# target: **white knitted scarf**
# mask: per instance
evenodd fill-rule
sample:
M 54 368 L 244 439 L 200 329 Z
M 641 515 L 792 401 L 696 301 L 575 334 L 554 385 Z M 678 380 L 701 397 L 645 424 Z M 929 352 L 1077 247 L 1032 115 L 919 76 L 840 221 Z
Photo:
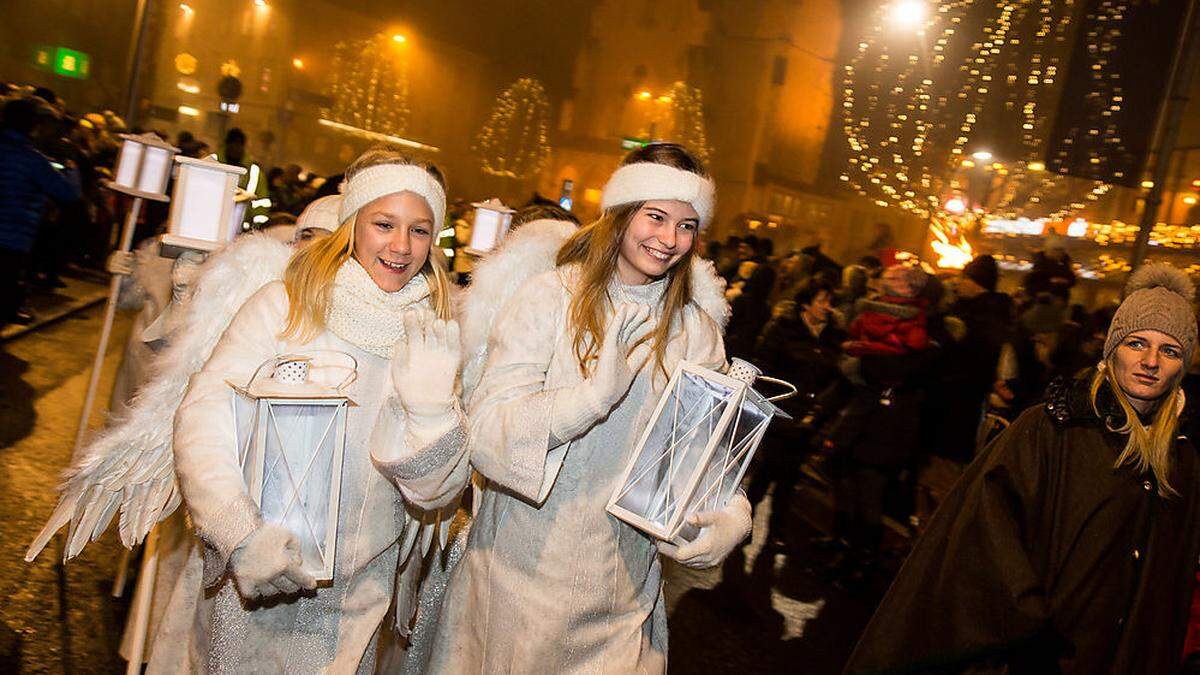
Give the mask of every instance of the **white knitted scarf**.
M 390 293 L 379 288 L 358 261 L 352 257 L 343 264 L 336 275 L 329 309 L 326 316 L 326 327 L 337 336 L 368 352 L 384 358 L 391 358 L 393 345 L 404 337 L 403 312 L 410 307 L 419 306 L 430 308 L 430 288 L 423 274 L 419 272 L 400 290 Z

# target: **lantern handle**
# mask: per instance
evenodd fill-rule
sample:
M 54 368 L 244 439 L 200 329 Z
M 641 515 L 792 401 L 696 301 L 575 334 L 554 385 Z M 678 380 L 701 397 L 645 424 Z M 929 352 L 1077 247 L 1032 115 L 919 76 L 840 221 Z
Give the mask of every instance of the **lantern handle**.
M 276 366 L 289 361 L 304 360 L 312 361 L 311 354 L 287 353 L 272 357 L 262 362 L 254 371 L 245 388 L 248 391 L 265 366 L 269 364 Z M 358 375 L 359 362 L 353 355 L 340 350 L 326 349 L 316 349 L 311 352 L 338 354 L 349 358 L 352 363 L 351 371 L 334 389 L 339 392 L 354 382 Z
M 764 381 L 783 386 L 791 390 L 771 397 L 767 397 L 766 400 L 773 403 L 791 398 L 798 394 L 798 390 L 796 386 L 786 381 L 776 378 L 760 375 L 756 379 L 760 381 Z

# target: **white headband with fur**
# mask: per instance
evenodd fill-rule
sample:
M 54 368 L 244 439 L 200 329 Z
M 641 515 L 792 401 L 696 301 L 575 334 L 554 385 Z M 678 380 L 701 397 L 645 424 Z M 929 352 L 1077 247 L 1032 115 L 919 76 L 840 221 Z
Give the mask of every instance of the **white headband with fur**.
M 701 226 L 708 224 L 712 218 L 715 199 L 715 187 L 711 179 L 683 170 L 657 163 L 639 162 L 618 168 L 612 175 L 604 188 L 601 199 L 601 208 L 605 210 L 627 203 L 652 200 L 676 200 L 689 203 L 699 215 Z
M 362 207 L 375 200 L 391 194 L 407 191 L 422 197 L 433 211 L 435 232 L 440 230 L 444 222 L 446 207 L 445 193 L 440 183 L 422 167 L 414 165 L 396 164 L 381 164 L 364 169 L 345 182 L 339 188 L 343 195 L 339 213 L 339 222 L 343 223 L 354 216 Z

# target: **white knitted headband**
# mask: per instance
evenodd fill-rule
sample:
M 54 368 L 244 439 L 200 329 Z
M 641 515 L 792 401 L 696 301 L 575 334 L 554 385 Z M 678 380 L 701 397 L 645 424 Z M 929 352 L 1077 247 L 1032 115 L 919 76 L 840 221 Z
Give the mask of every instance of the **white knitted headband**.
M 698 213 L 702 227 L 711 221 L 715 198 L 715 188 L 711 179 L 683 170 L 657 163 L 640 162 L 620 167 L 612 174 L 603 191 L 600 204 L 603 211 L 627 203 L 652 200 L 676 200 L 689 203 Z
M 383 164 L 366 168 L 342 183 L 339 189 L 343 194 L 339 215 L 339 222 L 343 223 L 352 217 L 365 205 L 384 196 L 405 191 L 411 192 L 423 198 L 433 211 L 435 232 L 440 230 L 444 222 L 446 207 L 445 193 L 440 183 L 422 167 L 414 165 L 398 164 Z

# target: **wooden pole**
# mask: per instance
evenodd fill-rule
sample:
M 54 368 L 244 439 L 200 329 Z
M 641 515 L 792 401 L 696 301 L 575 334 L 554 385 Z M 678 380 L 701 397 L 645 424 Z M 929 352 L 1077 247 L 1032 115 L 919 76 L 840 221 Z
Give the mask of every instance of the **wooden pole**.
M 109 295 L 101 330 L 99 344 L 93 361 L 92 370 L 76 434 L 73 452 L 73 460 L 78 455 L 85 436 L 101 373 L 114 319 L 122 275 L 113 274 L 110 280 Z M 142 207 L 143 198 L 135 197 L 126 218 L 123 230 L 120 250 L 125 253 L 130 251 L 137 221 Z

